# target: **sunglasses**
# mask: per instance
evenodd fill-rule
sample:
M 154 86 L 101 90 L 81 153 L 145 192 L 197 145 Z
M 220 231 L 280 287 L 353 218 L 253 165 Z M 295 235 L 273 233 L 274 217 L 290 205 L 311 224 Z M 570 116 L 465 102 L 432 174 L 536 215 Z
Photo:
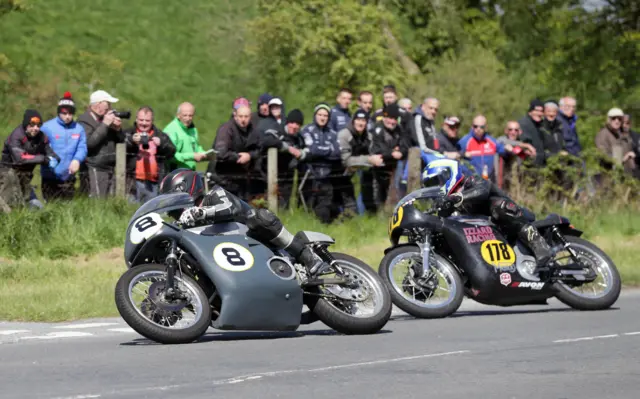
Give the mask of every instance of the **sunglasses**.
M 509 128 L 508 130 L 509 132 L 513 131 L 517 132 L 521 130 L 517 128 Z
M 41 122 L 30 122 L 28 126 L 32 127 L 36 127 L 36 126 L 40 127 L 44 124 Z
M 485 129 L 486 125 L 475 125 L 474 123 L 473 128 L 476 129 Z
M 623 117 L 620 117 L 617 116 L 609 118 L 612 120 L 617 120 L 622 121 L 623 119 Z

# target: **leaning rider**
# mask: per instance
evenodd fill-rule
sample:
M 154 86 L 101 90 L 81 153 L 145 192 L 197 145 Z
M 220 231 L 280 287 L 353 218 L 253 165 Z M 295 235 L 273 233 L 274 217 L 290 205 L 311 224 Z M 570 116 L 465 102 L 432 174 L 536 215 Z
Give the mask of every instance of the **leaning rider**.
M 160 184 L 159 189 L 160 194 L 165 194 L 173 192 L 186 192 L 192 197 L 197 206 L 185 209 L 179 218 L 179 223 L 184 226 L 194 226 L 215 223 L 235 221 L 246 225 L 248 229 L 248 236 L 262 242 L 268 242 L 280 249 L 284 249 L 294 257 L 296 261 L 306 267 L 310 277 L 325 264 L 306 244 L 300 233 L 293 235 L 284 227 L 278 217 L 268 210 L 263 208 L 255 209 L 219 185 L 215 185 L 208 193 L 204 194 L 204 182 L 197 172 L 181 168 L 173 171 L 164 178 Z
M 439 159 L 429 162 L 423 174 L 422 179 L 424 187 L 441 186 L 445 196 L 441 199 L 439 204 L 443 211 L 451 213 L 456 209 L 465 214 L 479 214 L 491 216 L 494 222 L 509 234 L 517 234 L 518 238 L 525 242 L 533 252 L 539 267 L 545 267 L 553 257 L 553 252 L 548 244 L 526 217 L 524 210 L 520 207 L 501 190 L 491 182 L 476 175 L 465 176 L 461 170 L 461 166 L 457 161 L 448 159 Z

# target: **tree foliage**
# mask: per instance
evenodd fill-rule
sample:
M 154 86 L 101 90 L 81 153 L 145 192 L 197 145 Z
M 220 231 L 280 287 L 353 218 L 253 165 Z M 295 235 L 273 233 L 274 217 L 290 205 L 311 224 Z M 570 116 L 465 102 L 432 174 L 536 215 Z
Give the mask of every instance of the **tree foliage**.
M 269 89 L 286 92 L 286 86 L 308 86 L 310 95 L 333 98 L 338 88 L 345 87 L 364 89 L 377 89 L 391 81 L 404 88 L 402 77 L 404 73 L 399 60 L 392 55 L 383 28 L 390 23 L 389 15 L 381 8 L 373 4 L 362 5 L 358 0 L 261 0 L 259 4 L 261 16 L 252 21 L 249 28 L 252 33 L 249 50 L 256 55 L 266 75 L 275 77 Z
M 640 117 L 640 83 L 637 72 L 640 60 L 640 2 L 629 0 L 608 0 L 599 8 L 587 7 L 586 2 L 578 0 L 377 0 L 370 1 L 262 0 L 261 14 L 252 24 L 250 43 L 256 58 L 278 82 L 273 89 L 281 89 L 304 81 L 313 87 L 310 93 L 334 94 L 337 87 L 344 85 L 359 89 L 379 87 L 392 80 L 417 101 L 426 95 L 438 95 L 445 100 L 440 107 L 469 117 L 474 112 L 482 112 L 501 122 L 524 112 L 529 101 L 534 97 L 545 99 L 571 95 L 577 98 L 581 117 L 579 126 L 589 130 L 587 140 L 592 141 L 595 128 L 604 122 L 604 113 L 615 105 Z M 413 69 L 419 69 L 417 80 Z

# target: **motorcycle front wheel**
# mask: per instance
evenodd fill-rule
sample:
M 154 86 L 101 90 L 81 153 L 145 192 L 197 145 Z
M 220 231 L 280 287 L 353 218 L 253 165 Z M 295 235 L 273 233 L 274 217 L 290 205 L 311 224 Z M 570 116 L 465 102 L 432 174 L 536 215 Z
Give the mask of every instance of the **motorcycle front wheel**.
M 156 264 L 148 264 L 133 267 L 124 273 L 117 282 L 115 289 L 115 300 L 117 308 L 121 316 L 130 327 L 143 336 L 156 342 L 164 344 L 176 344 L 189 343 L 195 341 L 205 333 L 211 323 L 212 313 L 206 294 L 197 282 L 188 276 L 183 274 L 174 276 L 175 287 L 180 289 L 185 295 L 186 299 L 168 300 L 165 296 L 166 273 L 165 266 Z
M 436 262 L 428 268 L 426 277 L 417 276 L 415 266 L 416 262 L 422 263 L 422 256 L 420 250 L 417 246 L 402 246 L 389 251 L 382 259 L 378 271 L 389 290 L 394 304 L 408 314 L 418 318 L 430 319 L 446 317 L 456 312 L 464 299 L 463 283 L 458 271 L 448 260 L 433 251 L 431 255 Z
M 343 334 L 372 334 L 381 330 L 390 318 L 392 310 L 392 304 L 390 295 L 383 282 L 371 267 L 357 258 L 341 253 L 331 252 L 337 264 L 344 273 L 332 271 L 336 278 L 344 278 L 350 282 L 346 284 L 328 284 L 308 289 L 310 293 L 306 294 L 305 302 L 311 311 L 326 325 Z

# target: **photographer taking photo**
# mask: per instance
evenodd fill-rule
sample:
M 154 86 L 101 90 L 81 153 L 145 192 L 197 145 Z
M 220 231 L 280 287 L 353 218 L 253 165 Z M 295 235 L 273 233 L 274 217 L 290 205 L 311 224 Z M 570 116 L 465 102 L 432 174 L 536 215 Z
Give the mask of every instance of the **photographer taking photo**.
M 135 185 L 127 183 L 128 193 L 135 197 L 136 201 L 143 203 L 158 195 L 158 185 L 166 173 L 165 168 L 166 162 L 174 156 L 176 149 L 169 136 L 160 130 L 154 123 L 154 110 L 148 106 L 143 106 L 137 112 L 133 128 L 125 130 L 127 149 L 127 182 L 131 181 Z
M 83 125 L 86 135 L 88 153 L 85 166 L 80 169 L 81 178 L 88 179 L 90 197 L 106 197 L 115 193 L 115 183 L 116 143 L 124 143 L 125 137 L 122 128 L 122 119 L 130 117 L 130 112 L 115 112 L 112 108 L 112 104 L 119 101 L 104 90 L 99 90 L 92 93 L 90 97 L 90 105 L 85 113 L 78 118 L 78 122 Z

